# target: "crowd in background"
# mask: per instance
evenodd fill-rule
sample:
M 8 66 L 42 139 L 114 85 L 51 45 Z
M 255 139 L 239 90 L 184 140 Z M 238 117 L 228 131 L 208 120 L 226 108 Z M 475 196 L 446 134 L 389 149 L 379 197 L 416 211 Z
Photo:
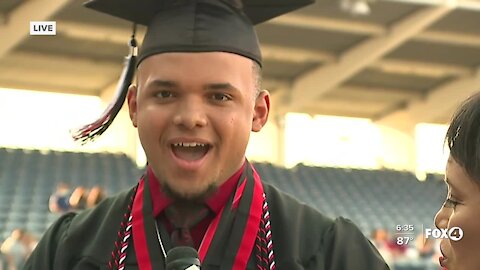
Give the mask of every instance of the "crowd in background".
M 409 266 L 411 262 L 415 262 L 415 265 L 423 270 L 439 270 L 441 269 L 438 263 L 438 259 L 441 255 L 439 243 L 441 242 L 436 239 L 427 238 L 422 234 L 418 234 L 413 241 L 409 241 L 405 243 L 404 235 L 398 235 L 384 229 L 376 229 L 371 233 L 370 240 L 376 247 L 389 266 L 394 270 Z M 399 245 L 398 237 L 403 238 Z
M 82 186 L 76 187 L 72 189 L 68 184 L 62 182 L 57 185 L 56 189 L 50 197 L 48 204 L 49 204 L 49 210 L 53 213 L 62 214 L 73 211 L 78 211 L 95 206 L 97 204 L 106 197 L 104 189 L 98 186 L 95 186 L 89 189 Z M 35 235 L 21 228 L 16 228 L 11 233 L 2 243 L 0 238 L 0 270 L 19 270 L 23 269 L 23 265 L 30 254 L 34 249 L 38 242 L 38 237 Z
M 49 203 L 49 210 L 53 213 L 66 213 L 66 212 L 82 210 L 88 208 L 90 208 L 94 206 L 104 199 L 106 195 L 104 189 L 98 186 L 95 186 L 89 189 L 82 186 L 79 186 L 73 189 L 66 183 L 62 182 L 57 185 L 56 191 L 50 196 Z

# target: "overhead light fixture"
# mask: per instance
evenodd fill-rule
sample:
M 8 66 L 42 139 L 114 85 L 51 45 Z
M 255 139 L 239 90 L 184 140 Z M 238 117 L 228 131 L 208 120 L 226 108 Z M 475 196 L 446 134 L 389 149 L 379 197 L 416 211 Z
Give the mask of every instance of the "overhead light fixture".
M 351 13 L 355 15 L 368 15 L 372 12 L 371 11 L 370 7 L 367 2 L 363 1 L 355 1 L 352 5 L 351 9 Z
M 341 0 L 340 3 L 340 7 L 342 10 L 347 12 L 353 15 L 365 16 L 370 14 L 371 10 L 367 0 Z

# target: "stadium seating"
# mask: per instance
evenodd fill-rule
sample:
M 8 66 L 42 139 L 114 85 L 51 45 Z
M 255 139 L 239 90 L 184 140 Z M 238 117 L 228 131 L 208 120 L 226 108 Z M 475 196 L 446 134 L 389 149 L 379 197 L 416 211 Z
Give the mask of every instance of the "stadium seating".
M 299 165 L 292 169 L 277 167 L 267 163 L 257 163 L 255 167 L 264 180 L 332 217 L 341 215 L 352 219 L 367 236 L 375 228 L 384 228 L 394 232 L 396 224 L 412 224 L 419 233 L 422 226 L 432 226 L 432 219 L 445 197 L 447 188 L 437 175 L 429 175 L 426 181 L 420 182 L 412 173 L 388 170 L 369 170 L 305 166 Z M 48 200 L 58 182 L 64 182 L 74 186 L 82 185 L 88 188 L 97 185 L 103 186 L 109 195 L 134 185 L 141 174 L 143 170 L 136 167 L 133 161 L 123 154 L 94 153 L 96 154 L 13 149 L 0 148 L 0 241 L 8 235 L 13 228 L 21 227 L 40 235 L 58 216 L 48 212 Z
M 271 183 L 324 213 L 332 217 L 343 216 L 350 218 L 367 234 L 376 228 L 383 228 L 394 232 L 396 225 L 405 224 L 414 225 L 415 231 L 420 232 L 423 226 L 433 227 L 433 218 L 446 196 L 446 189 L 445 185 L 438 175 L 429 175 L 426 181 L 419 182 L 413 173 L 388 170 L 368 170 L 337 168 L 297 166 L 291 170 L 276 168 L 269 164 L 256 164 L 256 168 L 266 181 Z
M 0 147 L 0 243 L 15 228 L 24 228 L 38 235 L 42 234 L 45 230 L 59 216 L 48 211 L 48 201 L 58 182 L 64 182 L 74 186 L 84 186 L 88 188 L 98 185 L 103 186 L 108 194 L 113 194 L 135 183 L 141 173 L 127 156 L 120 154 L 93 154 L 51 151 L 43 152 L 36 150 L 6 149 Z

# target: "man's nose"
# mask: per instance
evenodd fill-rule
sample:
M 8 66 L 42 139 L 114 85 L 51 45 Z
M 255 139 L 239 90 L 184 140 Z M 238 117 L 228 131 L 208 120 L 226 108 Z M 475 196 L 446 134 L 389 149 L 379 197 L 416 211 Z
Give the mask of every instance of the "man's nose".
M 207 125 L 207 119 L 204 106 L 201 101 L 196 98 L 187 98 L 181 102 L 182 103 L 178 106 L 172 121 L 175 125 L 184 127 L 188 129 L 193 129 L 196 127 L 202 127 Z

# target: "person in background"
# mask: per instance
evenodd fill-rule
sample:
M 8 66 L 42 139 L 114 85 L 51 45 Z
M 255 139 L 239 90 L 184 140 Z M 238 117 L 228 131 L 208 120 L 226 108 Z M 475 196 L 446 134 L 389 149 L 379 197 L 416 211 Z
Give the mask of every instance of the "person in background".
M 86 208 L 91 208 L 95 206 L 99 203 L 104 199 L 105 199 L 106 195 L 105 191 L 99 186 L 95 186 L 91 188 L 86 197 L 86 199 L 85 204 Z
M 419 259 L 423 261 L 431 261 L 436 252 L 435 251 L 435 239 L 430 238 L 426 238 L 424 234 L 422 233 L 418 235 L 417 236 L 415 240 L 415 245 L 418 255 Z
M 30 255 L 36 247 L 38 243 L 38 238 L 32 233 L 28 231 L 26 231 L 21 239 L 23 245 L 24 245 L 26 252 L 26 257 L 30 256 Z
M 2 253 L 1 248 L 1 247 L 3 244 L 2 240 L 0 240 L 0 270 L 6 270 L 7 268 L 7 260 L 6 256 Z
M 371 233 L 370 239 L 388 265 L 392 265 L 392 255 L 389 246 L 390 233 L 386 230 L 382 228 L 376 228 L 378 229 L 374 229 Z
M 82 210 L 86 208 L 86 200 L 88 195 L 88 191 L 85 187 L 81 186 L 79 186 L 74 189 L 69 198 L 69 202 L 71 211 L 80 210 Z
M 59 214 L 65 213 L 71 210 L 71 206 L 69 200 L 70 200 L 71 190 L 69 184 L 62 182 L 61 182 L 57 184 L 57 186 L 55 192 L 50 196 L 49 201 L 49 208 L 50 212 L 55 213 L 61 213 Z
M 106 197 L 105 191 L 99 186 L 95 186 L 89 189 L 82 186 L 80 186 L 75 189 L 70 197 L 69 202 L 73 211 L 77 211 L 86 209 L 94 207 Z
M 439 253 L 438 246 L 438 240 L 431 238 L 426 238 L 424 234 L 420 233 L 415 240 L 415 249 L 416 253 L 415 259 L 419 261 L 419 262 L 425 270 L 435 270 L 439 269 L 438 262 Z
M 7 265 L 8 265 L 7 269 L 12 270 L 19 270 L 23 268 L 26 259 L 29 254 L 28 250 L 24 242 L 24 237 L 26 233 L 24 229 L 14 229 L 11 234 L 3 243 L 0 248 L 0 252 L 3 253 L 7 260 Z

